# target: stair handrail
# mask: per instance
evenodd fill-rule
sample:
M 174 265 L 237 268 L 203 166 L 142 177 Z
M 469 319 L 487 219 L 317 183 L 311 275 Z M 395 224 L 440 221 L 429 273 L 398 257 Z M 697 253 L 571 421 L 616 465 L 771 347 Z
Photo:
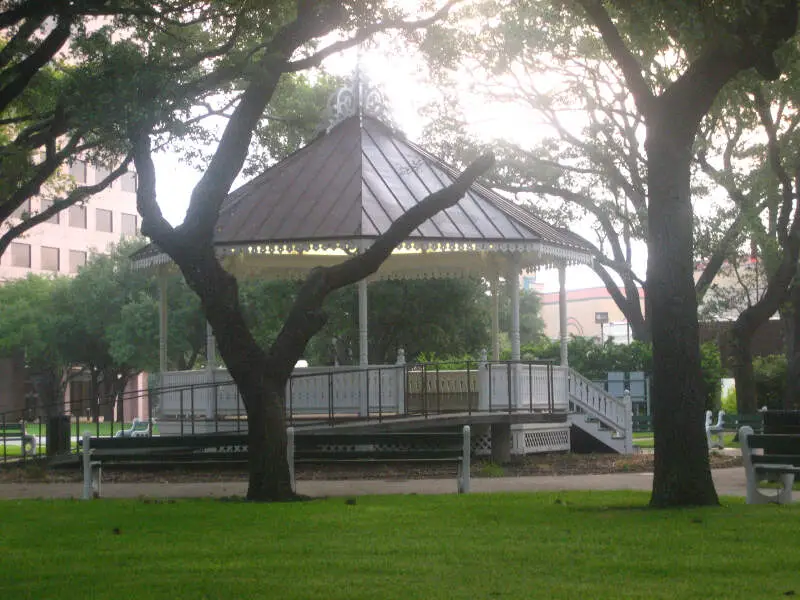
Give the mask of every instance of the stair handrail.
M 568 373 L 568 395 L 570 404 L 577 409 L 576 412 L 583 412 L 595 418 L 600 422 L 628 438 L 631 427 L 630 404 L 623 398 L 618 398 L 610 394 L 570 367 Z

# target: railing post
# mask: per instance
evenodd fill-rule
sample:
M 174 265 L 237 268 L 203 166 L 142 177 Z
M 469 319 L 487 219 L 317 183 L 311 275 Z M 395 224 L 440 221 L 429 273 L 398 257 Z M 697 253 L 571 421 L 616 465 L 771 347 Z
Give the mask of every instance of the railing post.
M 624 450 L 626 454 L 633 454 L 632 429 L 633 429 L 632 424 L 633 421 L 632 416 L 632 403 L 630 390 L 626 389 L 624 393 L 624 408 L 623 406 L 624 414 L 624 421 L 625 433 Z
M 490 374 L 487 355 L 487 349 L 482 349 L 480 355 L 478 366 L 477 378 L 478 388 L 478 411 L 490 411 Z
M 406 413 L 406 397 L 405 367 L 406 361 L 404 349 L 401 347 L 398 351 L 395 371 L 396 378 L 397 410 L 398 415 Z
M 295 467 L 295 429 L 291 426 L 287 428 L 287 459 L 291 488 L 293 492 L 296 492 Z
M 91 450 L 90 446 L 91 434 L 86 430 L 82 435 L 82 454 L 83 476 L 83 484 L 82 499 L 87 500 L 93 499 L 93 493 L 91 459 Z
M 470 489 L 471 452 L 471 431 L 469 425 L 464 425 L 462 431 L 463 437 L 461 471 L 461 476 L 458 483 L 458 489 L 459 493 L 469 493 Z

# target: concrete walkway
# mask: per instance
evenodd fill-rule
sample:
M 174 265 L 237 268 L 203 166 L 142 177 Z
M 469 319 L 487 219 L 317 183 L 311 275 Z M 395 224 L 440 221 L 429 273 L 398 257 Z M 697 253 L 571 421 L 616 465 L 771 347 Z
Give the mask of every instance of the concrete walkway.
M 597 475 L 539 476 L 488 478 L 472 478 L 471 491 L 475 493 L 504 492 L 530 492 L 576 490 L 632 490 L 651 491 L 653 473 L 618 473 Z M 392 494 L 439 494 L 456 492 L 456 481 L 452 479 L 368 480 L 298 481 L 298 493 L 314 497 Z M 243 481 L 230 482 L 176 483 L 109 483 L 103 485 L 102 492 L 104 498 L 185 498 L 245 496 L 247 483 Z M 0 485 L 0 499 L 47 498 L 81 498 L 82 483 L 15 483 Z M 724 496 L 744 496 L 746 487 L 744 468 L 714 469 L 713 476 L 718 494 Z

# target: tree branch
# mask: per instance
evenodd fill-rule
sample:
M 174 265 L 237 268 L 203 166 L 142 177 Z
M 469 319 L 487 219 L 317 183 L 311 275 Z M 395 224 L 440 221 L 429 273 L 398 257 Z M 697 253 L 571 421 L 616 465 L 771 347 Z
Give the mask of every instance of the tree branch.
M 93 185 L 80 187 L 73 190 L 64 198 L 56 201 L 44 210 L 24 220 L 12 227 L 0 237 L 0 256 L 4 253 L 13 240 L 37 225 L 44 222 L 61 211 L 107 188 L 112 182 L 125 173 L 134 155 L 129 154 L 118 167 L 101 181 Z
M 2 72 L 0 76 L 0 81 L 14 77 L 0 89 L 0 112 L 4 111 L 12 101 L 22 93 L 30 81 L 42 67 L 50 61 L 61 48 L 69 37 L 72 23 L 70 19 L 59 19 L 58 24 L 33 53 L 20 63 Z
M 578 0 L 578 4 L 582 6 L 591 20 L 599 31 L 610 53 L 622 71 L 628 87 L 632 94 L 638 110 L 646 119 L 651 109 L 654 96 L 642 73 L 642 68 L 638 60 L 627 46 L 600 0 Z
M 472 163 L 448 186 L 430 195 L 403 214 L 364 252 L 353 257 L 338 265 L 316 269 L 311 272 L 298 293 L 297 298 L 280 332 L 268 353 L 269 366 L 276 371 L 278 376 L 289 376 L 295 361 L 312 336 L 317 333 L 327 320 L 321 307 L 327 295 L 335 290 L 356 282 L 375 272 L 397 246 L 425 221 L 459 201 L 477 178 L 494 165 L 494 156 L 484 155 Z

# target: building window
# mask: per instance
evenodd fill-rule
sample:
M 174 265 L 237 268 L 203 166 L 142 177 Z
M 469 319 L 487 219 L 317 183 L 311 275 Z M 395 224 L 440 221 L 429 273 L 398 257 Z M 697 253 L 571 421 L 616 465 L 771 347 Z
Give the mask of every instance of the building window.
M 58 248 L 41 246 L 41 269 L 45 270 L 58 272 L 60 267 L 60 253 Z
M 138 234 L 138 216 L 130 214 L 122 213 L 121 216 L 121 231 L 122 235 L 130 236 L 134 236 Z
M 109 233 L 113 232 L 113 224 L 112 211 L 98 208 L 96 211 L 96 230 Z
M 75 179 L 77 183 L 86 183 L 86 178 L 87 172 L 86 163 L 80 160 L 76 160 L 70 165 L 69 172 Z
M 103 181 L 110 173 L 109 169 L 102 165 L 96 165 L 95 168 L 95 183 L 99 183 Z
M 72 227 L 86 229 L 87 227 L 87 222 L 86 207 L 84 206 L 74 205 L 69 208 L 68 218 L 69 216 L 69 226 Z
M 136 193 L 137 189 L 137 176 L 135 172 L 129 171 L 124 174 L 120 177 L 122 191 L 133 193 Z
M 53 205 L 53 199 L 41 199 L 40 210 L 43 212 L 48 209 Z M 49 218 L 46 222 L 54 224 L 59 224 L 60 220 L 60 214 L 61 213 L 57 212 Z
M 31 248 L 29 244 L 26 244 L 14 242 L 10 244 L 11 261 L 12 266 L 18 267 L 31 268 Z
M 86 264 L 87 254 L 85 251 L 71 250 L 69 252 L 69 273 L 77 273 L 79 269 Z
M 30 199 L 26 199 L 12 214 L 12 216 L 18 219 L 22 219 L 25 214 L 30 214 L 31 210 L 31 203 Z

